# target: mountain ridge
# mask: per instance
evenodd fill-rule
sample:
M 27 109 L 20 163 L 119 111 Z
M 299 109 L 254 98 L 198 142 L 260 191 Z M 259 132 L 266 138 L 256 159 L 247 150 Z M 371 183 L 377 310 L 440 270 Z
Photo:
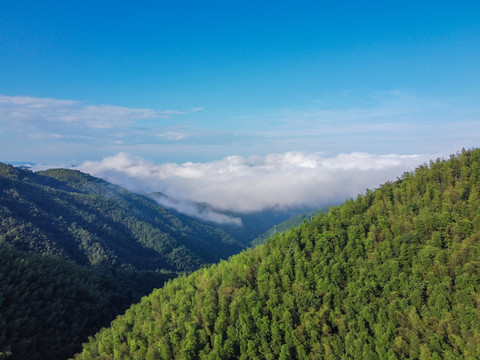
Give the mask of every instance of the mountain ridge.
M 217 261 L 239 251 L 242 245 L 220 230 L 185 217 L 181 219 L 171 212 L 161 207 L 149 198 L 130 192 L 120 187 L 78 171 L 63 169 L 52 169 L 34 173 L 30 171 L 0 164 L 0 183 L 2 187 L 0 202 L 1 209 L 0 240 L 22 250 L 33 250 L 75 260 L 78 264 L 89 264 L 121 267 L 142 270 L 191 271 L 204 264 Z

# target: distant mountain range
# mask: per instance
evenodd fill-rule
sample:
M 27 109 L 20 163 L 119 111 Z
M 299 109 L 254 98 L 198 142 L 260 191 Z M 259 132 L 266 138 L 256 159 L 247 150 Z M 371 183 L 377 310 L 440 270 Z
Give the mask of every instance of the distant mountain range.
M 319 210 L 308 207 L 286 208 L 274 207 L 248 213 L 243 213 L 232 211 L 227 211 L 215 208 L 205 203 L 180 201 L 160 192 L 149 193 L 148 196 L 156 201 L 161 205 L 175 212 L 181 217 L 186 215 L 194 218 L 198 221 L 221 229 L 246 246 L 250 246 L 259 243 L 253 241 L 258 237 L 267 232 L 273 227 L 279 224 L 293 219 L 289 227 L 287 223 L 281 226 L 279 231 L 286 230 L 292 226 L 299 225 L 305 219 L 309 218 Z
M 5 161 L 4 164 L 11 165 L 17 167 L 28 169 L 30 169 L 36 165 L 38 164 L 30 162 L 24 161 Z
M 19 250 L 33 251 L 72 260 L 81 265 L 97 265 L 128 269 L 174 272 L 192 271 L 205 264 L 215 262 L 240 251 L 243 245 L 221 230 L 186 217 L 180 217 L 150 199 L 75 170 L 57 169 L 35 172 L 0 163 L 0 185 L 2 190 L 0 194 L 0 243 L 7 244 Z

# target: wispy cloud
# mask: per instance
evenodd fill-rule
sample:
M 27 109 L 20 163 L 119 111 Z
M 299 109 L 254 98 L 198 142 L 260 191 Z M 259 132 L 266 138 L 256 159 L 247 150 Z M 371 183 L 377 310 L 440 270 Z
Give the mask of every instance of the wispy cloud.
M 0 135 L 3 146 L 3 154 L 11 159 L 47 162 L 45 150 L 50 148 L 48 155 L 55 154 L 54 162 L 62 161 L 79 163 L 86 159 L 98 159 L 106 155 L 124 152 L 162 161 L 202 161 L 221 158 L 234 154 L 248 157 L 252 154 L 284 153 L 294 151 L 310 153 L 325 151 L 330 154 L 361 152 L 378 154 L 387 153 L 405 154 L 412 153 L 452 153 L 460 149 L 478 146 L 480 135 L 480 110 L 477 104 L 463 104 L 457 99 L 428 99 L 410 95 L 400 91 L 391 91 L 366 94 L 343 94 L 337 99 L 327 99 L 311 102 L 309 106 L 289 109 L 267 109 L 250 114 L 223 118 L 214 111 L 208 112 L 199 107 L 188 110 L 165 109 L 159 110 L 132 108 L 109 105 L 90 105 L 78 101 L 16 96 L 0 96 Z
M 177 141 L 185 139 L 190 135 L 186 134 L 188 133 L 176 131 L 170 131 L 172 130 L 168 131 L 167 131 L 159 133 L 156 135 L 160 138 L 170 140 Z
M 80 165 L 79 169 L 121 185 L 133 190 L 146 193 L 158 191 L 182 202 L 196 202 L 209 204 L 216 209 L 247 213 L 273 207 L 318 207 L 341 202 L 348 198 L 363 192 L 368 188 L 375 188 L 385 181 L 394 180 L 405 171 L 411 170 L 429 159 L 431 155 L 377 155 L 366 153 L 351 153 L 328 157 L 321 153 L 289 152 L 285 153 L 246 157 L 238 156 L 230 156 L 217 161 L 198 163 L 169 163 L 157 164 L 121 153 L 115 156 L 107 157 L 100 161 L 87 161 Z
M 36 133 L 31 133 L 33 134 L 29 134 L 29 137 L 33 139 L 60 139 L 64 138 L 64 136 L 60 134 L 54 134 Z
M 169 209 L 173 209 L 178 212 L 213 223 L 234 225 L 238 226 L 242 226 L 242 220 L 237 217 L 221 213 L 207 206 L 201 206 L 205 204 L 200 204 L 190 201 L 174 199 L 158 192 L 149 194 L 150 197 L 157 201 L 160 205 Z
M 139 121 L 155 119 L 165 119 L 171 116 L 200 111 L 202 108 L 196 108 L 189 111 L 167 110 L 156 110 L 141 108 L 132 108 L 110 105 L 89 105 L 79 101 L 21 96 L 10 96 L 0 95 L 0 123 L 4 130 L 17 131 L 21 130 L 30 131 L 38 129 L 44 130 L 54 130 L 62 136 L 80 130 L 93 132 L 105 130 L 130 128 Z
M 0 95 L 0 120 L 3 123 L 10 122 L 15 125 L 26 125 L 34 127 L 37 124 L 45 125 L 47 123 L 52 124 L 65 123 L 69 124 L 76 123 L 80 123 L 87 127 L 95 129 L 100 128 L 110 128 L 115 124 L 129 123 L 136 120 L 166 117 L 165 113 L 147 109 L 139 109 L 108 105 L 87 105 L 79 101 L 52 99 L 54 98 L 43 98 Z
M 344 99 L 341 107 L 330 104 L 318 104 L 318 106 L 307 109 L 282 109 L 271 113 L 269 117 L 276 117 L 278 126 L 274 127 L 278 134 L 295 133 L 301 135 L 308 133 L 331 135 L 353 133 L 359 135 L 382 132 L 387 133 L 417 129 L 422 130 L 430 130 L 437 125 L 451 126 L 457 122 L 472 123 L 478 123 L 480 119 L 480 111 L 479 107 L 471 108 L 456 104 L 454 100 L 444 99 L 432 99 L 417 97 L 398 91 L 375 93 L 360 99 L 350 98 Z
M 399 153 L 407 152 L 455 152 L 459 148 L 477 146 L 480 133 L 480 109 L 477 104 L 463 104 L 459 99 L 432 99 L 415 96 L 399 91 L 392 91 L 360 96 L 356 98 L 351 95 L 338 101 L 320 101 L 308 108 L 290 109 L 279 109 L 266 113 L 237 118 L 240 121 L 257 124 L 255 135 L 271 144 L 278 144 L 277 149 L 287 151 L 292 148 L 310 151 L 321 149 L 335 153 L 357 151 L 380 153 L 387 151 Z

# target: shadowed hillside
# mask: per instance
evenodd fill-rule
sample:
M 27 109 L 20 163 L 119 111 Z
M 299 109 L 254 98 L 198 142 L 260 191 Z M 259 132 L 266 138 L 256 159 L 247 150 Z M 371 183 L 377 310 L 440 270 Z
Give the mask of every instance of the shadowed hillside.
M 57 258 L 14 250 L 0 244 L 0 359 L 65 359 L 82 349 L 80 344 L 87 340 L 88 336 L 109 324 L 112 319 L 146 294 L 150 293 L 155 287 L 159 287 L 172 276 L 158 273 L 82 266 Z

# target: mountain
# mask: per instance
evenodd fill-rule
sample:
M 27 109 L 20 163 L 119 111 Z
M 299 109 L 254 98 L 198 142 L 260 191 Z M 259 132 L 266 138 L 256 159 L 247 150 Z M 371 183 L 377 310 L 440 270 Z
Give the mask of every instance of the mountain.
M 34 173 L 24 166 L 20 168 L 0 163 L 0 359 L 65 359 L 79 351 L 83 342 L 102 327 L 106 326 L 133 303 L 179 273 L 192 270 L 240 251 L 244 247 L 223 231 L 175 214 L 157 205 L 154 201 L 78 171 L 59 169 L 48 170 Z
M 265 244 L 269 238 L 273 236 L 277 233 L 285 232 L 286 231 L 293 227 L 297 227 L 305 221 L 310 222 L 311 218 L 321 213 L 327 213 L 329 208 L 323 208 L 321 209 L 314 210 L 307 213 L 302 213 L 298 215 L 292 217 L 287 220 L 273 226 L 269 230 L 252 240 L 251 243 L 252 246 L 256 246 L 261 244 Z
M 7 244 L 17 249 L 35 252 L 72 260 L 81 265 L 93 265 L 138 270 L 151 270 L 175 273 L 194 270 L 205 264 L 215 262 L 240 251 L 244 246 L 221 230 L 198 222 L 186 217 L 181 218 L 147 198 L 78 171 L 62 169 L 53 169 L 34 173 L 28 170 L 0 163 L 0 243 Z
M 396 181 L 388 183 L 313 218 L 311 222 L 270 238 L 267 244 L 250 249 L 219 263 L 170 281 L 127 311 L 89 341 L 75 359 L 325 359 L 480 359 L 480 190 L 480 149 L 462 152 L 446 161 L 440 160 L 421 166 L 411 173 L 405 173 Z
M 228 224 L 220 224 L 216 226 L 221 229 L 239 241 L 246 246 L 252 246 L 252 241 L 273 227 L 278 225 L 300 214 L 302 214 L 312 210 L 309 208 L 288 208 L 286 209 L 273 207 L 250 213 L 239 214 L 241 213 L 227 212 L 226 214 L 239 218 L 242 222 L 242 226 L 240 227 Z

